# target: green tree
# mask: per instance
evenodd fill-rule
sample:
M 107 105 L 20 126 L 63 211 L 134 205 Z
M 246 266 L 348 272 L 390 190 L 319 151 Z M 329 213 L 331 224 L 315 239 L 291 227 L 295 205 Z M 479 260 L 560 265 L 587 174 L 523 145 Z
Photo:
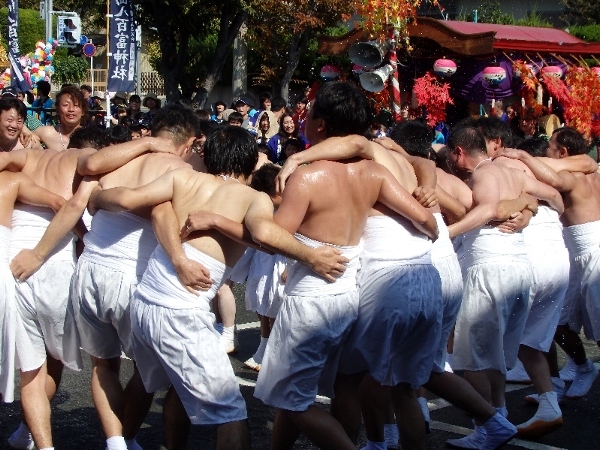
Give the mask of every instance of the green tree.
M 23 9 L 19 8 L 19 14 L 18 35 L 19 47 L 21 55 L 23 55 L 34 51 L 36 46 L 37 41 L 45 39 L 45 31 L 44 22 L 39 17 L 39 11 L 30 9 Z M 8 7 L 0 8 L 0 27 L 2 31 L 2 43 L 7 50 L 8 36 Z
M 53 83 L 60 84 L 70 83 L 77 84 L 81 83 L 86 77 L 89 70 L 89 66 L 85 59 L 77 56 L 69 55 L 67 49 L 62 47 L 58 47 L 55 53 L 53 65 L 55 72 L 52 78 Z
M 261 73 L 259 78 L 270 81 L 283 98 L 288 99 L 290 82 L 298 76 L 305 78 L 302 74 L 298 74 L 297 70 L 304 55 L 318 33 L 325 33 L 330 29 L 341 22 L 343 16 L 349 14 L 353 11 L 352 0 L 316 0 L 308 2 L 304 0 L 290 0 L 286 2 L 279 0 L 262 0 L 253 5 L 250 15 L 249 26 L 251 48 L 261 56 L 263 61 Z M 313 54 L 313 60 L 317 54 Z
M 600 9 L 596 2 L 588 0 L 562 0 L 565 6 L 565 12 L 563 17 L 567 23 L 575 25 L 581 25 L 600 24 Z

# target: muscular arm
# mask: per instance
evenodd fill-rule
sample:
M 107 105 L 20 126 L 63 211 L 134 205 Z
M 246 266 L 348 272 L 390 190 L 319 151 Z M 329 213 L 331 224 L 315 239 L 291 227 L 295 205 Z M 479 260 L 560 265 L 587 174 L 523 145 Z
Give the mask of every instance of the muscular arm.
M 482 171 L 478 171 L 472 174 L 472 183 L 473 199 L 475 205 L 465 216 L 462 220 L 449 226 L 449 233 L 451 238 L 482 226 L 493 220 L 497 217 L 497 213 L 500 200 L 500 191 L 495 177 L 490 176 Z
M 148 184 L 134 189 L 119 187 L 95 192 L 91 197 L 90 202 L 95 209 L 104 209 L 110 211 L 123 211 L 132 210 L 143 207 L 157 205 L 171 200 L 173 195 L 175 179 L 179 177 L 185 177 L 192 169 L 180 169 L 170 171 Z
M 11 262 L 10 267 L 13 275 L 22 280 L 26 279 L 38 270 L 54 248 L 72 229 L 77 228 L 77 233 L 79 237 L 83 237 L 85 227 L 81 221 L 81 217 L 93 190 L 97 187 L 98 183 L 96 179 L 84 179 L 75 193 L 59 210 L 48 226 L 41 239 L 33 249 L 26 249 L 19 252 Z
M 56 212 L 60 210 L 66 201 L 64 198 L 46 189 L 39 186 L 30 178 L 24 174 L 18 174 L 19 180 L 19 187 L 17 196 L 17 200 L 24 203 L 37 206 L 43 206 L 51 208 Z
M 450 195 L 443 189 L 438 185 L 436 188 L 436 193 L 441 210 L 445 217 L 449 223 L 454 223 L 462 219 L 466 215 L 467 210 L 463 204 Z
M 89 175 L 96 175 L 112 171 L 124 165 L 138 156 L 149 151 L 175 153 L 175 150 L 172 141 L 167 139 L 154 137 L 145 137 L 120 144 L 106 147 L 96 152 L 80 157 L 78 161 L 77 170 L 82 176 Z
M 179 279 L 183 286 L 190 292 L 198 296 L 196 290 L 207 290 L 212 286 L 212 281 L 210 277 L 210 271 L 201 264 L 188 258 L 183 249 L 179 235 L 179 226 L 178 221 L 172 206 L 171 202 L 165 202 L 154 207 L 152 211 L 152 222 L 154 231 L 158 241 L 165 251 L 171 260 L 176 270 Z
M 383 177 L 383 181 L 378 200 L 399 214 L 410 220 L 414 225 L 418 229 L 435 241 L 438 236 L 437 222 L 431 213 L 426 209 L 404 189 L 387 169 L 381 167 L 381 173 Z
M 0 152 L 0 171 L 7 170 L 14 172 L 18 172 L 22 170 L 26 163 L 27 159 L 27 150 L 23 149 L 18 149 L 10 152 Z
M 315 272 L 329 281 L 333 281 L 343 273 L 345 269 L 344 264 L 348 262 L 347 258 L 342 256 L 340 251 L 329 246 L 325 246 L 313 249 L 301 243 L 288 231 L 273 220 L 273 205 L 267 195 L 259 195 L 251 204 L 245 217 L 245 223 L 253 238 L 260 246 L 273 252 L 281 254 L 306 263 Z

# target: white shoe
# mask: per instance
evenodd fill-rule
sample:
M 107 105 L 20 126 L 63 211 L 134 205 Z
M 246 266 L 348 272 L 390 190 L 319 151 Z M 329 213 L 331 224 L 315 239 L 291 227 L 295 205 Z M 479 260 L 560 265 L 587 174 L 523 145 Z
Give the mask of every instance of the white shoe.
M 495 450 L 503 446 L 517 435 L 517 428 L 509 422 L 501 413 L 497 413 L 491 418 L 486 421 L 483 425 L 485 429 L 485 439 L 479 448 L 482 450 Z
M 470 449 L 477 450 L 481 449 L 484 442 L 486 438 L 486 432 L 484 426 L 475 426 L 474 432 L 469 435 L 462 438 L 454 439 L 450 439 L 446 441 L 447 445 L 454 448 Z
M 576 367 L 577 369 L 577 364 L 574 362 L 572 358 L 568 357 L 567 362 L 564 366 L 559 372 L 559 375 L 562 380 L 567 381 L 573 381 L 575 377 L 577 372 Z
M 542 394 L 538 397 L 539 401 L 539 406 L 534 416 L 526 422 L 517 426 L 519 437 L 527 439 L 537 439 L 548 434 L 562 426 L 563 422 L 562 413 L 558 405 L 556 392 L 553 391 Z
M 561 379 L 556 377 L 552 377 L 551 379 L 554 390 L 555 393 L 556 391 L 558 404 L 564 403 L 565 397 L 565 382 Z M 531 394 L 524 397 L 527 403 L 535 404 L 539 404 L 539 394 Z
M 588 358 L 585 364 L 579 365 L 577 367 L 577 373 L 571 385 L 566 393 L 566 397 L 572 399 L 577 399 L 581 398 L 587 394 L 598 375 L 598 370 Z
M 511 369 L 507 372 L 506 377 L 506 382 L 511 383 L 519 383 L 528 384 L 532 382 L 524 367 L 520 360 L 517 360 L 517 364 Z
M 35 450 L 35 445 L 31 433 L 25 429 L 20 426 L 8 439 L 8 443 L 11 448 L 23 450 Z
M 223 350 L 228 354 L 236 353 L 238 350 L 238 346 L 237 331 L 234 327 L 233 333 L 229 333 L 225 332 L 222 333 L 220 339 L 220 343 Z
M 430 418 L 429 410 L 428 406 L 427 399 L 423 397 L 417 397 L 417 401 L 421 410 L 425 424 L 427 434 L 431 433 L 430 424 L 431 419 Z

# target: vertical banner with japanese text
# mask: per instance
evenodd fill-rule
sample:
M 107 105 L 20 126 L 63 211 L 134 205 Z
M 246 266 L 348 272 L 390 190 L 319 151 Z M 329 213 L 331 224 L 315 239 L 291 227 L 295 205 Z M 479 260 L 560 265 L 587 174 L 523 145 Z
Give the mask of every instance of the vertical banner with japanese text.
M 110 14 L 113 16 L 110 18 L 109 43 L 110 52 L 107 91 L 112 92 L 122 91 L 127 92 L 133 92 L 135 89 L 136 59 L 136 27 L 134 21 L 132 4 L 132 0 L 111 0 L 110 7 Z
M 8 40 L 9 54 L 8 54 L 11 70 L 11 87 L 18 91 L 25 92 L 31 88 L 30 84 L 24 76 L 22 67 L 20 61 L 20 53 L 18 39 L 18 0 L 8 0 Z

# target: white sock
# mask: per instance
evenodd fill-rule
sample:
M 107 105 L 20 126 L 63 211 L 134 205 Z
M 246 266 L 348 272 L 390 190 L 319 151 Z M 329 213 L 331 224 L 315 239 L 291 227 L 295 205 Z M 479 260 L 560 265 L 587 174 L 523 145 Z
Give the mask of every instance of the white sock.
M 399 434 L 397 425 L 395 423 L 391 424 L 384 424 L 384 437 L 388 448 L 398 448 Z
M 495 410 L 506 418 L 508 417 L 508 412 L 506 407 L 504 406 L 500 407 L 495 407 Z
M 135 438 L 131 438 L 133 439 L 126 439 L 125 441 L 128 450 L 143 450 L 142 448 L 137 442 Z
M 538 398 L 539 404 L 535 417 L 541 420 L 551 421 L 563 416 L 561 410 L 558 404 L 557 393 L 553 391 L 542 393 Z
M 123 436 L 114 436 L 112 437 L 107 439 L 106 442 L 106 450 L 127 450 L 127 446 L 125 442 L 125 440 Z
M 224 327 L 223 326 L 221 335 L 222 333 L 223 338 L 233 341 L 234 337 L 235 326 L 230 326 L 232 327 Z
M 578 365 L 576 366 L 578 374 L 579 373 L 586 373 L 592 370 L 593 370 L 593 364 L 590 359 L 586 359 L 586 361 L 584 364 Z
M 261 338 L 260 344 L 253 357 L 256 363 L 261 364 L 263 359 L 267 343 L 269 339 L 261 336 L 260 340 Z
M 364 448 L 364 450 L 387 450 L 386 443 L 384 442 L 375 442 L 367 440 L 367 444 Z

